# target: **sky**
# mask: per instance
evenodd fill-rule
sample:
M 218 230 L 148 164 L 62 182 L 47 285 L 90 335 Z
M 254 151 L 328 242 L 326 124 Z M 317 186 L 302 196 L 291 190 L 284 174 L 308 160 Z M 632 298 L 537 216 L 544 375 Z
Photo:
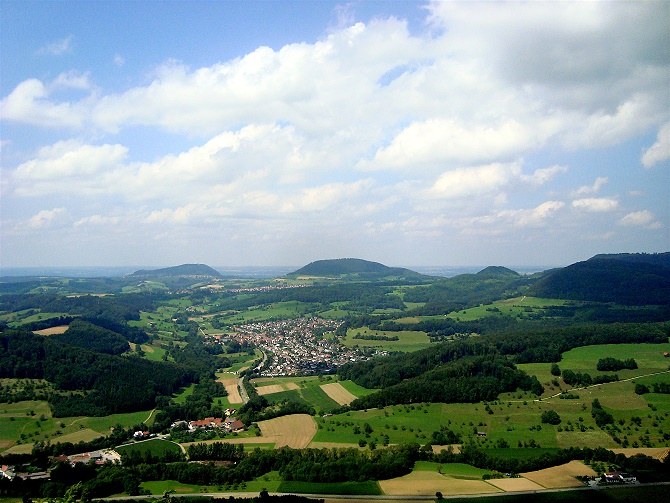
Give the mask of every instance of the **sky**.
M 318 259 L 356 257 L 396 266 L 461 265 L 566 265 L 602 253 L 670 251 L 670 1 L 553 2 L 273 1 L 56 1 L 0 0 L 0 197 L 0 267 L 167 265 L 202 262 L 214 266 L 302 265 Z

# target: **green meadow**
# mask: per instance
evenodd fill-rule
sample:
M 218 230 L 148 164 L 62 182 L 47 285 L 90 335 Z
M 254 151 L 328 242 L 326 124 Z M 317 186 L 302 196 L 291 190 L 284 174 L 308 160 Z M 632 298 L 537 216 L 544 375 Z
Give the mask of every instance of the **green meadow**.
M 53 418 L 47 401 L 23 401 L 10 404 L 4 403 L 0 404 L 0 451 L 21 452 L 29 452 L 35 442 L 71 442 L 88 441 L 104 435 L 108 435 L 113 427 L 120 426 L 126 428 L 142 423 L 149 425 L 154 421 L 152 411 L 145 411 L 123 414 L 118 414 L 102 417 L 75 417 Z
M 406 331 L 386 331 L 372 330 L 366 327 L 347 330 L 346 337 L 340 341 L 346 346 L 351 347 L 359 346 L 364 347 L 375 348 L 388 351 L 408 352 L 417 351 L 430 346 L 430 340 L 425 332 L 408 330 Z M 365 336 L 377 336 L 398 337 L 397 341 L 355 339 L 356 335 Z

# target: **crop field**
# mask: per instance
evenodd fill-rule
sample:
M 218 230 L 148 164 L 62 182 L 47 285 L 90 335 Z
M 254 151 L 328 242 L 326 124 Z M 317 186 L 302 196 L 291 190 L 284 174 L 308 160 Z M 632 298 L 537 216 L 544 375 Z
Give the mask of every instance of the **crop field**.
M 270 403 L 276 403 L 285 400 L 291 400 L 299 402 L 304 402 L 312 406 L 320 413 L 328 412 L 338 407 L 340 405 L 334 400 L 321 388 L 321 384 L 329 381 L 316 377 L 282 377 L 278 378 L 263 378 L 251 380 L 259 393 L 264 395 Z M 265 388 L 269 388 L 266 392 Z
M 502 492 L 500 489 L 482 480 L 466 479 L 462 479 L 443 475 L 438 472 L 430 470 L 416 470 L 405 476 L 392 479 L 380 481 L 379 484 L 384 494 L 389 495 L 433 496 L 437 491 L 441 492 L 446 496 L 464 494 L 481 494 Z
M 350 347 L 371 347 L 389 351 L 410 352 L 419 350 L 430 346 L 430 340 L 425 332 L 417 331 L 398 331 L 388 332 L 376 330 L 372 330 L 364 326 L 363 328 L 349 329 L 345 338 L 341 339 L 344 345 Z M 355 339 L 356 336 L 377 336 L 398 337 L 398 341 Z
M 574 302 L 558 299 L 549 299 L 523 296 L 511 299 L 506 299 L 456 312 L 449 313 L 448 317 L 461 321 L 471 321 L 483 318 L 489 316 L 505 316 L 517 318 L 522 318 L 531 316 L 544 315 L 544 308 L 555 306 L 561 306 L 569 304 L 574 304 Z
M 293 414 L 295 415 L 284 416 L 264 421 L 260 421 L 258 424 L 261 430 L 264 442 L 274 442 L 276 449 L 285 446 L 295 448 L 303 448 L 307 447 L 313 438 L 317 429 L 314 419 L 310 416 L 305 414 Z
M 350 380 L 346 380 L 342 381 L 339 381 L 339 384 L 352 394 L 357 397 L 361 397 L 366 396 L 373 393 L 377 391 L 376 389 L 372 389 L 366 388 L 357 384 Z
M 534 482 L 546 488 L 552 488 L 580 487 L 584 484 L 575 477 L 580 476 L 597 476 L 595 471 L 580 461 L 572 461 L 563 465 L 553 467 L 541 470 L 520 474 L 525 478 Z
M 347 405 L 357 398 L 357 397 L 350 392 L 339 383 L 332 383 L 328 384 L 321 385 L 321 389 L 332 399 L 341 405 Z

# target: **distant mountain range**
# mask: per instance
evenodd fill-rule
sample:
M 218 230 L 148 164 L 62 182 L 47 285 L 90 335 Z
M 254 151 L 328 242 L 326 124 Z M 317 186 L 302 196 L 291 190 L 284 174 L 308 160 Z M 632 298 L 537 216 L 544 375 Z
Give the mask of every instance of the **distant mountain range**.
M 204 264 L 185 264 L 171 267 L 148 270 L 139 270 L 132 273 L 127 277 L 134 278 L 150 278 L 173 277 L 208 277 L 217 278 L 222 277 L 220 273 L 211 267 Z

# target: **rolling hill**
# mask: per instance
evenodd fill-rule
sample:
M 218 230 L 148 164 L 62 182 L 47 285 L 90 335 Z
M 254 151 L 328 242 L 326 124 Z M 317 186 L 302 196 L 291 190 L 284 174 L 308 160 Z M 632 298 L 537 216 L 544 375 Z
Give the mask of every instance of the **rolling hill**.
M 661 305 L 670 304 L 670 266 L 663 265 L 670 262 L 670 253 L 652 255 L 642 254 L 598 255 L 586 261 L 576 263 L 566 267 L 549 271 L 531 287 L 530 294 L 539 297 L 557 298 L 586 301 L 611 302 L 627 305 Z
M 403 268 L 389 267 L 380 263 L 354 258 L 343 258 L 339 259 L 331 259 L 314 261 L 287 276 L 303 276 L 330 277 L 356 277 L 369 279 L 391 277 L 411 279 L 419 279 L 427 277 L 410 269 Z
M 185 264 L 177 266 L 148 270 L 139 270 L 134 272 L 127 277 L 132 278 L 142 278 L 179 277 L 210 277 L 217 278 L 222 277 L 220 273 L 211 267 L 204 264 Z

